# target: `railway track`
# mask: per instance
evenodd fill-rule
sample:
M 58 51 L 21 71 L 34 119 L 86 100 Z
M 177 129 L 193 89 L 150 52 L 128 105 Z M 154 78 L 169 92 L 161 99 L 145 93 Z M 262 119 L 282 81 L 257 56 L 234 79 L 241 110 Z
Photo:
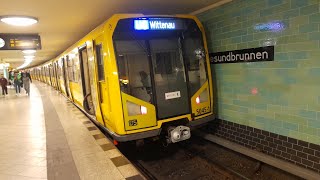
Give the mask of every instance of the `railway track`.
M 166 147 L 159 141 L 153 142 L 147 142 L 142 148 L 136 148 L 136 144 L 132 142 L 126 143 L 120 143 L 117 147 L 127 159 L 131 161 L 145 178 L 152 180 L 158 179 L 161 180 L 175 179 L 192 180 L 196 179 L 203 180 L 216 180 L 214 179 L 221 180 L 255 179 L 264 180 L 276 179 L 282 180 L 286 179 L 295 180 L 302 180 L 299 177 L 292 175 L 256 160 L 220 146 L 197 136 L 192 136 L 191 139 L 179 143 L 171 144 Z M 112 141 L 112 138 L 103 129 L 99 129 L 106 134 L 106 137 Z
M 124 155 L 144 174 L 147 179 L 160 179 L 158 180 L 167 179 L 184 179 L 188 180 L 197 179 L 203 180 L 210 179 L 224 180 L 247 179 L 242 177 L 238 174 L 232 171 L 227 168 L 215 163 L 208 161 L 206 155 L 201 155 L 201 151 L 196 150 L 192 145 L 193 143 L 188 141 L 183 143 L 171 144 L 167 147 L 163 147 L 160 143 L 155 143 L 147 144 L 141 149 L 136 149 L 133 147 L 128 148 L 128 144 L 119 148 Z
M 190 140 L 175 144 L 171 144 L 167 147 L 162 146 L 161 142 L 146 143 L 144 147 L 140 149 L 135 148 L 134 144 L 124 144 L 119 147 L 120 151 L 138 168 L 147 179 L 152 179 L 166 180 L 170 179 L 175 180 L 181 179 L 186 180 L 212 180 L 227 180 L 250 179 L 300 179 L 277 169 L 268 166 L 257 161 L 224 148 L 207 141 L 199 137 L 192 137 Z
M 214 169 L 215 173 L 214 173 L 217 177 L 219 179 L 230 179 L 228 180 L 235 179 L 241 179 L 248 180 L 250 179 L 237 172 L 232 169 L 225 166 L 221 163 L 218 163 L 213 160 L 207 156 L 205 151 L 201 150 L 200 151 L 191 146 L 190 145 L 191 142 L 187 141 L 180 144 L 180 146 L 190 153 L 191 153 L 195 156 L 197 156 L 203 160 L 209 163 Z M 200 143 L 204 143 L 206 141 L 202 141 L 202 139 Z M 198 142 L 199 144 L 199 141 Z

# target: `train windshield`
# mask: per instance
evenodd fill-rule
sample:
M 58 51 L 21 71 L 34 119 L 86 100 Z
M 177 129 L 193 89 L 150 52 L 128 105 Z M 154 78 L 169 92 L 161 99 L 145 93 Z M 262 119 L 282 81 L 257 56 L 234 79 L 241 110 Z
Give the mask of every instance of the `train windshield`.
M 162 119 L 190 113 L 191 109 L 190 104 L 190 99 L 200 88 L 207 80 L 207 73 L 205 59 L 204 47 L 202 33 L 193 19 L 161 18 L 153 18 L 151 19 L 128 19 L 120 20 L 115 30 L 113 37 L 116 54 L 121 91 L 135 97 L 155 105 L 156 106 L 158 119 Z

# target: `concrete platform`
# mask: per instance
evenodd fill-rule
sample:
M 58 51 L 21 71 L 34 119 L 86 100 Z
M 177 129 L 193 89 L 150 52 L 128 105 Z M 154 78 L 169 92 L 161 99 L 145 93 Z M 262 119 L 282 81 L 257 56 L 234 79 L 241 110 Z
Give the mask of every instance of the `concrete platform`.
M 17 96 L 13 88 L 9 88 L 9 95 L 4 96 L 0 95 L 0 179 L 7 180 L 75 180 L 79 179 L 86 180 L 102 180 L 145 179 L 134 167 L 100 131 L 85 115 L 56 90 L 49 86 L 35 81 L 31 86 L 31 91 L 30 96 L 26 95 L 24 90 Z

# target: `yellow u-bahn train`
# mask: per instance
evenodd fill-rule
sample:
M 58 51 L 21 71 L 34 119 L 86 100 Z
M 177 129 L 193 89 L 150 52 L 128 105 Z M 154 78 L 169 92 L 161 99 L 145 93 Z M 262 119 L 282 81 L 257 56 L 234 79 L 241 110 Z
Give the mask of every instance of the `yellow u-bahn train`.
M 118 142 L 137 140 L 163 135 L 168 143 L 173 143 L 188 139 L 191 135 L 190 128 L 204 124 L 214 119 L 212 83 L 210 65 L 204 29 L 198 19 L 192 15 L 154 16 L 147 16 L 140 14 L 117 14 L 110 18 L 56 58 L 44 64 L 30 69 L 32 77 L 48 84 L 56 88 L 94 119 L 96 123 L 107 131 Z

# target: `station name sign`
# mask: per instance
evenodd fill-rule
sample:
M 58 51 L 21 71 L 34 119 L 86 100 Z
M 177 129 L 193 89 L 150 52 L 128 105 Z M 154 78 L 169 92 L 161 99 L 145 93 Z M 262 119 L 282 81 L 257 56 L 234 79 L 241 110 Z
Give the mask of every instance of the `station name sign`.
M 0 50 L 18 50 L 37 49 L 37 50 L 41 49 L 41 43 L 40 36 L 37 34 L 10 34 L 0 33 Z
M 182 24 L 181 20 L 176 19 L 164 18 L 147 18 L 149 19 L 144 18 L 142 19 L 138 19 L 134 20 L 134 29 L 137 30 L 171 30 L 184 29 L 183 26 L 183 22 Z
M 274 46 L 265 46 L 267 47 L 263 47 L 255 48 L 238 50 L 221 52 L 211 53 L 210 54 L 210 60 L 211 64 L 230 63 L 237 63 L 252 62 L 269 61 L 273 61 L 274 59 Z

